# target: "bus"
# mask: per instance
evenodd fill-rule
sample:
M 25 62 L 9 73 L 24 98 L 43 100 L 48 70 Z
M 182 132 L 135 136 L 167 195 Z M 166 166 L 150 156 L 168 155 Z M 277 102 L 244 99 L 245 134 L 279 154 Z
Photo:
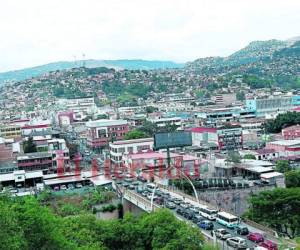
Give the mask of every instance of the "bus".
M 216 221 L 220 224 L 225 226 L 229 228 L 235 228 L 239 223 L 239 218 L 231 214 L 224 212 L 218 212 L 216 217 Z
M 199 213 L 201 216 L 210 220 L 215 220 L 216 218 L 216 214 L 217 216 L 218 211 L 205 206 L 201 206 L 199 209 Z

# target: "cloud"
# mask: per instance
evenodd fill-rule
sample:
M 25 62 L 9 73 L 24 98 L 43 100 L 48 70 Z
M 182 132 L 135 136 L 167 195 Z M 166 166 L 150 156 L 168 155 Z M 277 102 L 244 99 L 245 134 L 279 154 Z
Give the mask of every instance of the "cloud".
M 1 34 L 0 51 L 0 71 L 31 66 L 58 60 L 72 60 L 75 54 L 79 59 L 84 52 L 87 58 L 104 59 L 135 58 L 172 60 L 182 62 L 206 56 L 227 55 L 244 46 L 252 40 L 262 40 L 275 38 L 284 39 L 298 35 L 300 20 L 300 2 L 296 0 L 200 0 L 129 0 L 125 1 L 119 0 L 14 0 L 6 1 L 2 0 L 0 11 L 0 30 Z

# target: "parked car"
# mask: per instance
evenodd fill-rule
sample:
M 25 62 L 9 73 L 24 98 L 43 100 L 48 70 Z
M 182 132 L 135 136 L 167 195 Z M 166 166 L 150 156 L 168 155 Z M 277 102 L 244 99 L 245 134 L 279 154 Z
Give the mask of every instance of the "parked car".
M 197 224 L 200 228 L 207 230 L 213 230 L 214 226 L 212 222 L 207 220 L 204 220 L 202 221 Z
M 59 186 L 54 186 L 54 191 L 59 191 L 60 190 Z
M 172 209 L 175 209 L 176 207 L 176 205 L 172 202 L 166 202 L 166 206 L 165 204 L 166 208 Z
M 223 228 L 219 228 L 221 229 L 216 229 L 214 232 L 217 238 L 222 239 L 220 240 L 225 240 L 233 236 L 225 229 Z
M 258 233 L 257 233 L 251 232 L 253 233 L 249 233 L 247 237 L 248 240 L 252 241 L 257 243 L 265 241 L 264 240 L 264 238 L 262 234 Z
M 258 245 L 265 248 L 269 250 L 278 250 L 278 248 L 277 244 L 269 240 L 265 240 L 264 242 L 260 242 Z
M 236 230 L 237 234 L 244 235 L 248 235 L 249 233 L 249 231 L 247 227 L 246 226 L 238 225 L 236 228 Z
M 247 243 L 245 239 L 238 237 L 231 237 L 233 238 L 228 238 L 226 241 L 227 245 L 232 247 L 235 248 L 242 249 L 247 248 Z
M 61 185 L 60 189 L 63 190 L 67 190 L 67 189 L 66 185 Z
M 68 189 L 74 189 L 74 185 L 72 184 L 68 184 Z
M 78 188 L 82 188 L 84 186 L 80 183 L 76 183 L 75 187 Z

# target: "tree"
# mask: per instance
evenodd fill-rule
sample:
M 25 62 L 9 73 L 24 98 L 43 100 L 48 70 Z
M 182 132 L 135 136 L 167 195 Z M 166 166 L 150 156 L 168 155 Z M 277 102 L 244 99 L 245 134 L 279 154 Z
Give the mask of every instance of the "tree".
M 289 162 L 286 160 L 278 160 L 276 163 L 276 171 L 283 173 L 284 173 L 290 170 Z
M 139 129 L 140 131 L 144 132 L 147 136 L 152 137 L 158 130 L 157 126 L 156 124 L 149 121 L 145 120 L 142 125 Z
M 226 161 L 234 163 L 239 163 L 241 162 L 241 158 L 238 152 L 233 151 L 229 152 L 226 160 Z
M 147 106 L 146 109 L 146 113 L 152 113 L 158 110 L 158 109 L 152 106 Z
M 29 137 L 27 141 L 24 142 L 23 147 L 24 153 L 30 153 L 37 152 L 37 148 L 35 143 L 33 142 L 33 138 L 31 137 Z
M 285 172 L 285 183 L 287 188 L 300 187 L 300 170 L 291 170 L 293 171 L 289 171 Z
M 126 140 L 135 139 L 143 138 L 146 138 L 147 136 L 145 132 L 144 134 L 144 132 L 137 129 L 130 131 L 124 136 L 125 141 Z
M 278 188 L 268 191 L 263 191 L 257 194 L 253 194 L 249 199 L 250 205 L 248 210 L 245 215 L 247 217 L 255 221 L 266 225 L 290 237 L 290 238 L 294 238 L 300 231 L 300 188 Z
M 240 91 L 236 93 L 236 96 L 237 100 L 242 101 L 246 100 L 245 99 L 245 93 L 242 91 Z
M 251 159 L 255 160 L 257 158 L 252 154 L 245 154 L 243 158 L 246 159 L 250 159 L 251 161 Z
M 280 133 L 283 128 L 298 124 L 300 124 L 300 113 L 296 112 L 286 112 L 288 113 L 280 114 L 273 120 L 271 120 L 265 123 L 265 130 L 270 133 Z

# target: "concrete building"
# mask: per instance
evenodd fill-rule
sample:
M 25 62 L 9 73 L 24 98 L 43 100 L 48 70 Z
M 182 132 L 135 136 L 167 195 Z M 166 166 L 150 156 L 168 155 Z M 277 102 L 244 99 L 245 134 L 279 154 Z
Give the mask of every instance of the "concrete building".
M 129 130 L 127 121 L 125 120 L 111 120 L 101 119 L 103 120 L 90 121 L 86 123 L 87 130 L 87 143 L 88 147 L 95 149 L 96 148 L 102 148 L 106 146 L 108 146 L 109 142 L 115 140 L 123 140 L 125 135 Z
M 52 169 L 52 154 L 47 152 L 36 152 L 34 153 L 28 153 L 21 155 L 17 156 L 17 165 L 19 170 L 32 171 L 38 170 L 42 170 L 47 171 Z
M 5 139 L 16 138 L 20 138 L 21 136 L 21 127 L 19 125 L 11 124 L 0 124 L 0 137 L 7 138 Z
M 282 129 L 282 135 L 285 140 L 292 140 L 298 138 L 300 138 L 300 125 L 298 124 L 293 126 L 292 126 Z
M 266 147 L 266 149 L 272 149 L 279 153 L 279 157 L 298 156 L 300 155 L 300 140 L 281 140 L 277 141 L 267 142 Z
M 219 149 L 222 150 L 234 150 L 241 149 L 243 145 L 242 132 L 242 127 L 239 125 L 235 125 L 227 124 L 229 125 L 225 125 L 217 129 L 218 139 L 219 145 Z
M 261 99 L 250 99 L 246 100 L 246 106 L 249 111 L 254 111 L 258 118 L 259 117 L 263 117 L 269 114 L 281 112 L 285 112 L 293 109 L 295 101 L 293 101 L 295 97 L 291 96 L 282 96 L 280 97 L 276 97 Z
M 94 113 L 96 109 L 96 105 L 93 97 L 86 97 L 82 98 L 78 98 L 62 99 L 58 100 L 59 104 L 63 106 L 65 110 L 72 111 L 75 113 L 75 117 L 73 117 L 77 120 L 81 120 L 88 116 L 86 115 L 92 114 Z
M 146 152 L 153 149 L 153 145 L 154 141 L 153 138 L 141 138 L 143 139 L 124 140 L 111 142 L 109 143 L 110 155 L 111 162 L 115 164 L 119 164 L 123 161 L 122 160 L 123 155 L 128 154 L 133 154 L 137 153 Z
M 179 117 L 172 117 L 168 118 L 163 118 L 147 119 L 151 122 L 157 125 L 158 127 L 163 128 L 167 127 L 169 125 L 174 125 L 180 128 L 182 127 L 182 119 Z

